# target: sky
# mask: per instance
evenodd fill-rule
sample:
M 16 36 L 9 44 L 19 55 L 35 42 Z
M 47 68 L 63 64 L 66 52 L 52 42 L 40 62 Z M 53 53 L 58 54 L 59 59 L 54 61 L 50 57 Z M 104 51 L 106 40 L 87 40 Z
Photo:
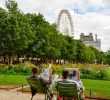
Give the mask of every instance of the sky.
M 51 23 L 55 23 L 57 22 L 57 18 L 59 13 L 62 9 L 67 9 L 70 13 L 72 17 L 74 29 L 74 37 L 75 39 L 79 39 L 80 35 L 80 33 L 85 33 L 85 35 L 87 35 L 92 32 L 94 37 L 96 33 L 99 40 L 100 38 L 101 40 L 101 47 L 102 51 L 105 51 L 110 49 L 110 0 L 14 0 L 18 3 L 19 9 L 25 13 L 40 13 L 44 15 L 45 19 Z M 5 8 L 5 4 L 6 0 L 0 0 L 0 7 Z

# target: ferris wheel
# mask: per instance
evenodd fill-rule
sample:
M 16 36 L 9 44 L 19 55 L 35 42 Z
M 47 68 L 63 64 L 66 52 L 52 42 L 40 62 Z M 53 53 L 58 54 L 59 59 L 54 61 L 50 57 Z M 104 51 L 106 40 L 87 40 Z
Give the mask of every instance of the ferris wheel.
M 73 23 L 71 15 L 69 11 L 65 9 L 64 9 L 62 10 L 61 10 L 58 16 L 57 22 L 57 26 L 58 30 L 59 31 L 64 35 L 68 35 L 73 37 L 74 33 Z

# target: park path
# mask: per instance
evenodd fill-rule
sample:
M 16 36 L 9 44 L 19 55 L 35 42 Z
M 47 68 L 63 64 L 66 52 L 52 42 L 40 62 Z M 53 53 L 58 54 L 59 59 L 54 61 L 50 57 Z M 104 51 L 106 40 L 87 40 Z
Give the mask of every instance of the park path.
M 24 93 L 10 90 L 6 91 L 8 90 L 0 90 L 0 100 L 30 100 L 31 98 L 31 94 L 29 93 Z M 46 97 L 42 94 L 38 94 L 34 96 L 33 100 L 44 100 L 44 97 Z
M 1 89 L 0 90 L 0 100 L 31 100 L 31 93 L 27 92 L 16 91 L 22 89 L 22 87 L 18 87 L 16 88 L 7 90 Z M 33 97 L 33 100 L 44 100 L 45 96 L 46 95 L 42 94 L 39 93 L 37 94 Z M 26 88 L 30 86 L 28 84 L 27 86 L 23 86 L 23 88 Z M 52 100 L 56 100 L 56 95 L 54 95 L 54 99 Z M 87 100 L 87 99 L 86 98 L 86 100 Z M 89 99 L 88 98 L 88 100 L 89 100 Z
M 24 88 L 28 88 L 30 86 L 28 85 L 24 86 L 23 87 L 21 86 L 13 89 L 8 89 L 11 91 L 15 91 L 22 90 L 22 87 L 24 89 Z
M 31 100 L 31 93 L 28 93 L 15 91 L 10 90 L 12 91 L 8 90 L 4 90 L 0 89 L 0 100 Z M 44 100 L 45 95 L 43 94 L 36 94 L 33 98 L 33 100 Z M 56 100 L 56 95 L 54 95 L 54 99 L 52 100 Z M 85 100 L 89 100 L 91 99 L 87 99 Z
M 0 100 L 31 100 L 31 93 L 27 92 L 26 92 L 17 91 L 22 89 L 22 87 L 18 87 L 13 89 L 7 89 L 9 90 L 5 89 L 0 89 Z M 46 95 L 42 94 L 39 93 L 37 94 L 33 97 L 33 100 L 44 100 L 45 96 Z M 23 85 L 23 89 L 29 87 L 29 85 L 25 86 L 24 87 Z M 54 94 L 54 100 L 56 100 L 56 96 Z

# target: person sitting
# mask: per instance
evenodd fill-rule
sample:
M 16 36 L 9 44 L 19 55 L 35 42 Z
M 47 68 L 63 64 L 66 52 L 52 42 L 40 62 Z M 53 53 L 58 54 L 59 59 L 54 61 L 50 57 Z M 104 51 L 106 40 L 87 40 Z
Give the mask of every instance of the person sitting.
M 84 96 L 85 98 L 84 93 L 84 87 L 82 82 L 80 78 L 80 71 L 78 70 L 73 70 L 73 74 L 71 75 L 71 79 L 75 81 L 79 84 L 80 92 L 79 91 L 80 99 L 83 100 L 84 100 Z
M 41 82 L 42 86 L 47 87 L 47 89 L 49 92 L 51 97 L 53 97 L 52 91 L 50 87 L 50 86 L 52 83 L 51 73 L 49 79 L 50 80 L 47 80 L 40 75 L 40 73 L 39 68 L 35 67 L 33 67 L 32 70 L 32 76 L 31 74 L 30 78 L 39 78 Z
M 79 85 L 76 81 L 69 78 L 69 71 L 65 69 L 63 70 L 62 71 L 62 77 L 59 79 L 58 79 L 56 83 L 59 81 L 61 81 L 65 80 L 69 82 L 73 82 L 76 83 L 78 91 L 79 89 L 80 91 L 80 86 Z
M 71 83 L 75 83 L 77 87 L 77 90 L 80 91 L 80 87 L 78 83 L 74 80 L 69 79 L 69 71 L 64 69 L 63 71 L 62 69 L 62 78 L 58 79 L 56 83 L 56 88 L 57 86 L 57 82 L 66 80 L 66 81 Z M 66 97 L 64 97 L 64 100 L 68 100 L 68 98 Z M 60 96 L 59 98 L 61 98 Z

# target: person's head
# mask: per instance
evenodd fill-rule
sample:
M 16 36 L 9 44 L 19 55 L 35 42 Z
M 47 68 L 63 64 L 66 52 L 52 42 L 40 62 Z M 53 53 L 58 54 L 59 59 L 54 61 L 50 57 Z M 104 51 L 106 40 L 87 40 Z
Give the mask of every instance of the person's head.
M 32 73 L 35 74 L 37 74 L 38 76 L 39 72 L 39 69 L 37 67 L 33 67 L 32 69 Z
M 80 80 L 80 71 L 78 70 L 74 70 L 73 73 L 73 77 L 77 77 L 78 80 Z
M 76 71 L 78 72 L 76 74 L 79 79 L 80 77 L 80 71 Z
M 76 69 L 75 71 L 74 69 L 73 72 L 72 76 L 75 77 L 77 73 Z
M 62 70 L 62 77 L 63 79 L 67 79 L 69 76 L 69 71 L 67 70 Z

